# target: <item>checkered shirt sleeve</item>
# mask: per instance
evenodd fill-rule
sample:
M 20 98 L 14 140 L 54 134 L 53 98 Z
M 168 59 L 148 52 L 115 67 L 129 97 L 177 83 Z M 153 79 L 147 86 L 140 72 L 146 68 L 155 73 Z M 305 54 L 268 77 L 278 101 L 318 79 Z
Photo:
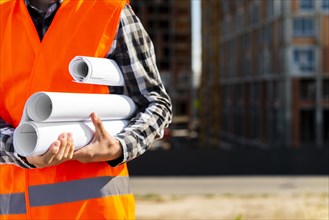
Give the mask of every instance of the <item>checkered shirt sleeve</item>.
M 138 113 L 132 119 L 124 131 L 116 136 L 122 145 L 124 154 L 122 162 L 126 162 L 135 158 L 145 152 L 153 141 L 157 138 L 161 138 L 163 135 L 164 128 L 168 126 L 171 121 L 172 113 L 172 108 L 171 101 L 162 83 L 158 69 L 156 65 L 155 54 L 154 48 L 150 38 L 141 23 L 139 19 L 134 13 L 130 6 L 127 5 L 123 11 L 119 28 L 116 39 L 113 44 L 108 57 L 115 60 L 121 69 L 125 80 L 127 93 L 138 106 Z
M 11 127 L 7 124 L 1 119 L 0 120 L 0 165 L 3 164 L 12 164 L 25 168 L 32 168 L 32 166 L 24 161 L 21 157 L 14 152 L 13 142 L 13 138 L 14 128 Z

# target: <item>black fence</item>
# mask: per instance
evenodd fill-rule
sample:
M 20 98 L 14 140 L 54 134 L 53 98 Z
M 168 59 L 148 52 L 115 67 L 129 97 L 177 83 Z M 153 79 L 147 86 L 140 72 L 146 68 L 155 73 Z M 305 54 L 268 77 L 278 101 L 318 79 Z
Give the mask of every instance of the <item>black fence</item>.
M 128 163 L 131 176 L 177 176 L 181 175 L 185 176 L 208 175 L 329 175 L 329 148 L 313 149 L 308 148 L 302 149 L 291 149 L 279 148 L 266 150 L 254 149 L 236 149 L 232 150 L 214 149 L 191 149 L 157 150 L 149 150 L 143 155 Z

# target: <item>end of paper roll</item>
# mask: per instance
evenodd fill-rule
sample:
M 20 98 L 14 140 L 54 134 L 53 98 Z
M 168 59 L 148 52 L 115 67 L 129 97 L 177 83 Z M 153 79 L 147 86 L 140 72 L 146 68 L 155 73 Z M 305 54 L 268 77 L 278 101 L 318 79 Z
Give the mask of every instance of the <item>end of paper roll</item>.
M 75 80 L 79 82 L 83 82 L 84 81 L 88 78 L 89 72 L 89 68 L 90 68 L 87 62 L 80 57 L 74 57 L 76 58 L 72 59 L 69 65 L 69 71 L 74 79 Z
M 125 86 L 124 78 L 120 69 L 116 62 L 112 59 L 96 57 L 80 56 L 76 56 L 70 61 L 68 69 L 71 75 L 76 82 L 81 82 L 89 84 L 105 85 L 118 86 Z
M 43 92 L 39 92 L 34 94 L 28 99 L 27 111 L 28 115 L 33 121 L 40 122 L 47 120 L 51 114 L 53 109 L 52 106 L 52 101 L 48 94 Z
M 13 141 L 15 152 L 24 157 L 31 156 L 34 152 L 36 145 L 37 147 L 37 142 L 38 138 L 36 130 L 32 124 L 26 123 L 24 123 L 19 126 L 16 129 L 14 133 L 14 143 Z

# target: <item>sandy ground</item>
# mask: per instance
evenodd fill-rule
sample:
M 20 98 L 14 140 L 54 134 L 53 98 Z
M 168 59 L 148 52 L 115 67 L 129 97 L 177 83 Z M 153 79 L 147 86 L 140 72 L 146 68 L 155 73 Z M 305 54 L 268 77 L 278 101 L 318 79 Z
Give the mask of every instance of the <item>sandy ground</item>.
M 328 177 L 212 177 L 204 178 L 200 177 L 188 178 L 136 178 L 132 177 L 132 188 L 136 196 L 136 211 L 137 219 L 207 219 L 230 220 L 260 219 L 265 220 L 282 219 L 297 220 L 301 219 L 312 220 L 329 219 L 329 186 Z

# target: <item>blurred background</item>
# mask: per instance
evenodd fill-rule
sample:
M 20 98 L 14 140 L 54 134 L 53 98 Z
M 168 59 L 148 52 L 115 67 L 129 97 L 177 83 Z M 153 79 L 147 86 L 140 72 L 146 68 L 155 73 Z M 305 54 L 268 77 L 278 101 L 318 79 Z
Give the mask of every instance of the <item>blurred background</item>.
M 173 102 L 173 122 L 165 132 L 164 138 L 155 142 L 144 155 L 128 164 L 132 178 L 137 200 L 137 217 L 141 219 L 203 219 L 207 218 L 222 219 L 328 219 L 329 129 L 329 0 L 146 0 L 131 0 L 131 4 L 154 43 L 158 67 L 164 84 Z M 179 209 L 183 213 L 202 208 L 201 201 L 210 202 L 198 215 L 176 214 L 173 210 L 191 200 L 190 196 L 200 205 L 196 208 L 192 205 Z M 269 197 L 278 199 L 278 204 L 274 200 L 265 207 L 278 207 L 270 212 L 259 208 Z M 229 212 L 216 213 L 222 207 L 232 207 Z M 280 206 L 284 200 L 293 202 L 285 206 Z M 260 213 L 250 212 L 250 209 L 260 211 Z M 155 211 L 148 213 L 151 206 Z M 230 201 L 225 206 L 222 201 Z

